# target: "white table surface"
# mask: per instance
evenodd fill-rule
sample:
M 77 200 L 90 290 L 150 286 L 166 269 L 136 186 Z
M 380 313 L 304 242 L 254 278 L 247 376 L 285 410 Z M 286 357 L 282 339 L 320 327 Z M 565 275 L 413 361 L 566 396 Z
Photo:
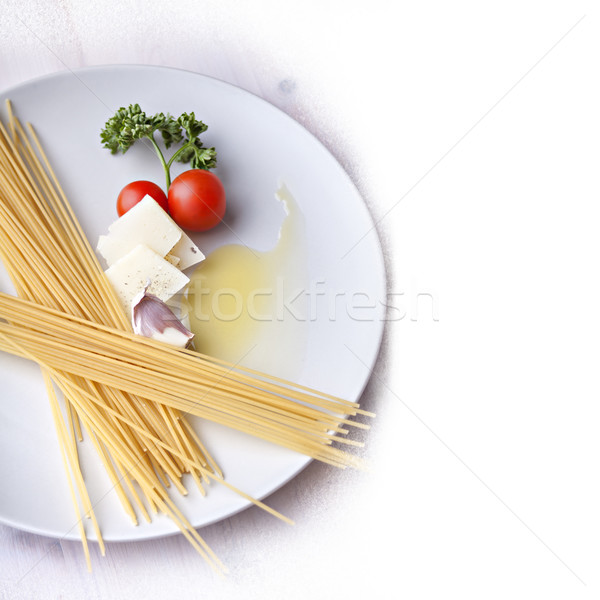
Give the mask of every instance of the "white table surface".
M 371 472 L 337 471 L 314 463 L 268 501 L 297 522 L 292 528 L 253 508 L 201 531 L 231 572 L 225 580 L 217 579 L 181 536 L 137 543 L 112 543 L 104 559 L 92 548 L 93 573 L 86 572 L 79 545 L 0 527 L 0 594 L 1 598 L 161 598 L 474 598 L 598 598 L 600 519 L 599 457 L 600 221 L 600 25 L 595 4 L 583 2 L 511 2 L 277 1 L 101 2 L 94 6 L 82 0 L 4 0 L 0 18 L 0 88 L 6 88 L 40 75 L 90 65 L 125 63 L 167 65 L 210 75 L 241 86 L 283 109 L 323 141 L 349 173 L 373 213 L 385 250 L 390 283 L 390 313 L 381 358 L 362 402 L 379 414 L 366 440 Z

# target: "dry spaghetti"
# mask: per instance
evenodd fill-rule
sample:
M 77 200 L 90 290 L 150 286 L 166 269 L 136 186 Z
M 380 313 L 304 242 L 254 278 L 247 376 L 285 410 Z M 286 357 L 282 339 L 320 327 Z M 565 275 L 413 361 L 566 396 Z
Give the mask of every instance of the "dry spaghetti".
M 206 482 L 217 480 L 281 519 L 288 519 L 229 484 L 185 417 L 190 414 L 231 427 L 339 467 L 360 466 L 360 461 L 341 447 L 360 445 L 346 437 L 350 427 L 367 427 L 353 418 L 359 415 L 372 416 L 354 403 L 188 350 L 182 350 L 135 335 L 84 234 L 30 125 L 26 132 L 9 107 L 8 130 L 0 122 L 0 256 L 13 282 L 18 298 L 0 292 L 0 350 L 38 362 L 45 381 L 89 567 L 89 551 L 80 515 L 90 518 L 103 552 L 102 536 L 78 463 L 77 444 L 85 433 L 95 447 L 128 514 L 137 523 L 136 509 L 148 521 L 152 512 L 162 511 L 169 515 L 200 554 L 218 571 L 224 566 L 171 500 L 167 489 L 172 485 L 184 495 L 183 475 L 189 473 L 203 493 Z

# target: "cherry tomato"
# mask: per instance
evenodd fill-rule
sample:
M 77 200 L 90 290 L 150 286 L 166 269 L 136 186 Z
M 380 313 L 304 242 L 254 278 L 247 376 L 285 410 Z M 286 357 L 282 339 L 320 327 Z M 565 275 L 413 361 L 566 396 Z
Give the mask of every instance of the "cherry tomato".
M 141 180 L 130 183 L 123 188 L 119 194 L 117 201 L 117 214 L 121 216 L 143 199 L 145 195 L 149 195 L 166 211 L 168 211 L 168 206 L 167 197 L 161 188 L 153 182 Z
M 192 169 L 182 173 L 173 180 L 168 192 L 168 206 L 171 216 L 180 227 L 193 231 L 205 231 L 214 227 L 221 221 L 225 213 L 226 205 L 226 200 L 224 187 L 218 177 L 207 170 Z

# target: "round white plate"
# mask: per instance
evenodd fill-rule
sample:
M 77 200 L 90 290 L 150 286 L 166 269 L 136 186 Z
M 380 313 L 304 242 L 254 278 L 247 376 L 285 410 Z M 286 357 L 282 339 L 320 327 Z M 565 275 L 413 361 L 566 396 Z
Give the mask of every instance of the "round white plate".
M 117 108 L 138 102 L 147 113 L 168 112 L 174 115 L 192 111 L 210 127 L 203 137 L 204 144 L 217 147 L 219 165 L 216 171 L 223 181 L 228 195 L 227 224 L 194 239 L 206 254 L 224 243 L 242 243 L 262 251 L 274 246 L 284 213 L 272 195 L 283 178 L 305 216 L 307 232 L 308 298 L 314 308 L 305 323 L 306 350 L 303 356 L 287 354 L 283 340 L 281 347 L 258 348 L 258 355 L 286 357 L 285 374 L 293 373 L 297 382 L 355 401 L 360 397 L 378 353 L 385 319 L 385 275 L 381 249 L 370 215 L 350 179 L 324 146 L 290 117 L 263 100 L 235 86 L 190 72 L 146 66 L 105 66 L 47 76 L 5 91 L 0 99 L 10 98 L 21 121 L 32 121 L 92 246 L 115 218 L 115 199 L 122 186 L 135 179 L 151 179 L 163 185 L 162 168 L 147 147 L 137 143 L 126 155 L 113 156 L 100 145 L 99 131 Z M 1 396 L 0 411 L 0 520 L 7 524 L 41 534 L 70 539 L 79 537 L 46 395 L 37 366 L 0 353 Z M 299 472 L 310 461 L 305 457 L 217 425 L 197 423 L 201 435 L 231 483 L 257 498 L 264 498 Z M 106 541 L 144 539 L 178 532 L 168 518 L 160 516 L 135 528 L 122 509 L 108 479 L 88 442 L 81 448 L 83 473 Z M 187 498 L 172 495 L 194 526 L 199 527 L 224 518 L 248 506 L 248 502 L 221 486 L 212 485 L 204 499 L 192 487 Z M 0 290 L 13 292 L 4 271 L 0 269 Z

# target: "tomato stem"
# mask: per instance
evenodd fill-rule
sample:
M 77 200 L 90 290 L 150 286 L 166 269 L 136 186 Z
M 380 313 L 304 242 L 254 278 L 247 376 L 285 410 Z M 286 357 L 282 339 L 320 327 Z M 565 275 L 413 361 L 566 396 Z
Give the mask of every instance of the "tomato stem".
M 171 184 L 170 170 L 170 166 L 172 162 L 172 159 L 167 163 L 162 152 L 153 137 L 149 137 L 149 138 L 153 145 L 165 172 L 166 180 L 166 191 L 168 192 L 169 188 Z
M 192 141 L 189 141 L 185 144 L 174 153 L 171 157 L 167 164 L 167 168 L 171 169 L 170 168 L 172 164 L 183 151 L 187 149 L 190 145 L 194 145 Z

